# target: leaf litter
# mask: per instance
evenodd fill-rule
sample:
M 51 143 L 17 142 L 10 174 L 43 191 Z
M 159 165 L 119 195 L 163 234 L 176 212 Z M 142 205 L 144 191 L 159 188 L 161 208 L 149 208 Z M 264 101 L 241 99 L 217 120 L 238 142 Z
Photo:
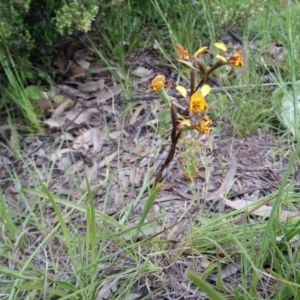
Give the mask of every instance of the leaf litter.
M 62 96 L 62 102 L 45 107 L 50 113 L 50 117 L 43 121 L 49 128 L 45 136 L 20 136 L 20 143 L 22 158 L 16 156 L 10 145 L 0 144 L 0 182 L 7 204 L 13 211 L 17 223 L 21 216 L 30 212 L 30 207 L 38 206 L 37 201 L 42 201 L 44 209 L 42 217 L 49 226 L 53 226 L 58 221 L 52 207 L 44 200 L 26 192 L 28 204 L 24 204 L 21 192 L 23 188 L 37 188 L 42 180 L 46 182 L 52 195 L 62 195 L 75 204 L 79 201 L 81 194 L 88 190 L 87 181 L 92 191 L 96 209 L 118 219 L 127 213 L 129 224 L 135 225 L 142 213 L 148 194 L 141 192 L 146 176 L 153 176 L 168 153 L 168 144 L 162 146 L 165 138 L 156 135 L 155 129 L 149 123 L 156 119 L 158 125 L 160 113 L 165 108 L 157 98 L 147 103 L 139 101 L 135 104 L 133 113 L 125 120 L 124 127 L 118 127 L 120 114 L 125 109 L 126 101 L 118 101 L 123 87 L 105 74 L 88 72 L 89 68 L 94 68 L 93 63 L 89 59 L 71 63 L 62 56 L 54 65 L 58 74 L 68 77 L 47 93 L 48 101 L 57 96 Z M 165 172 L 165 182 L 148 217 L 156 226 L 149 226 L 148 236 L 159 234 L 160 238 L 178 243 L 199 215 L 206 215 L 214 211 L 225 213 L 233 209 L 240 209 L 256 218 L 265 218 L 269 216 L 271 208 L 268 202 L 260 206 L 251 204 L 256 200 L 275 191 L 281 182 L 288 160 L 284 158 L 280 160 L 274 158 L 274 153 L 283 147 L 274 137 L 267 133 L 249 135 L 242 140 L 232 138 L 232 132 L 228 132 L 226 137 L 212 136 L 216 154 L 206 155 L 205 174 L 211 174 L 208 183 L 202 177 L 196 178 L 192 185 L 186 181 L 177 154 L 172 163 Z M 182 295 L 183 299 L 206 299 L 205 294 L 192 287 L 185 274 L 192 266 L 198 274 L 204 272 L 209 266 L 209 260 L 205 265 L 203 257 L 184 255 L 171 261 L 163 257 L 159 263 L 164 268 L 148 276 L 142 277 L 134 288 L 130 297 L 134 299 L 140 299 L 160 286 L 163 287 L 151 299 L 174 299 L 178 295 Z M 148 85 L 156 70 L 150 68 L 152 58 L 146 56 L 144 66 L 131 64 L 132 74 L 137 77 L 134 81 L 135 92 L 146 94 Z M 55 258 L 61 268 L 61 276 L 67 280 L 70 275 L 65 269 L 72 269 L 70 260 L 62 254 L 62 244 L 52 240 L 51 253 L 59 253 Z M 109 299 L 110 295 L 116 291 L 122 279 L 122 275 L 117 279 L 104 281 L 97 291 L 97 299 Z M 222 271 L 221 278 L 238 284 L 239 268 L 238 262 L 232 261 Z M 42 232 L 36 230 L 28 236 L 28 243 L 33 250 L 42 240 Z M 45 252 L 39 252 L 33 262 L 37 268 L 45 267 Z M 283 220 L 300 215 L 298 211 L 290 211 L 284 208 L 279 216 Z M 66 220 L 67 224 L 77 218 L 79 222 L 85 222 L 81 213 L 75 213 Z M 128 256 L 119 262 L 123 269 L 135 263 Z M 28 250 L 25 254 L 15 253 L 14 259 L 26 261 L 32 250 Z M 299 170 L 296 164 L 290 182 L 296 186 Z M 106 254 L 113 253 L 114 246 L 107 245 Z M 210 275 L 211 281 L 217 281 L 218 273 Z M 21 264 L 13 263 L 16 270 L 21 268 Z M 61 211 L 67 208 L 60 204 Z M 173 228 L 164 232 L 163 228 Z M 16 175 L 19 181 L 16 186 Z

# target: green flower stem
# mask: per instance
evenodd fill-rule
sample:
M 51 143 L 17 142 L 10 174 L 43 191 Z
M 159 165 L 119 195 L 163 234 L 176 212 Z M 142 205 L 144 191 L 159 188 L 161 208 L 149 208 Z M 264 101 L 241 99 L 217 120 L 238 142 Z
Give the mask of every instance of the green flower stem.
M 170 98 L 167 93 L 165 89 L 163 88 L 162 88 L 158 90 L 158 93 L 160 97 L 164 100 L 169 107 L 171 107 L 171 103 Z

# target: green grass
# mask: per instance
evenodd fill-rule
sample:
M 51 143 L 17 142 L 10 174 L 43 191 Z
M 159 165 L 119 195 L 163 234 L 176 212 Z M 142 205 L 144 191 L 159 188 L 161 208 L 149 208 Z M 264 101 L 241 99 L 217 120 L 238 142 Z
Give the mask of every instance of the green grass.
M 15 170 L 7 168 L 13 180 L 14 193 L 0 190 L 0 299 L 132 299 L 135 293 L 140 294 L 140 299 L 154 299 L 177 280 L 191 280 L 189 290 L 192 294 L 197 287 L 214 299 L 263 299 L 278 300 L 298 299 L 300 289 L 299 246 L 298 248 L 300 218 L 284 221 L 280 219 L 283 210 L 297 211 L 299 198 L 296 183 L 292 181 L 295 166 L 299 166 L 298 94 L 292 94 L 295 133 L 291 135 L 289 129 L 279 122 L 276 114 L 281 107 L 274 107 L 273 90 L 290 91 L 299 79 L 300 67 L 298 56 L 299 42 L 297 28 L 300 4 L 291 2 L 290 7 L 274 0 L 262 11 L 245 19 L 239 31 L 244 41 L 243 47 L 245 67 L 237 69 L 234 77 L 224 79 L 225 67 L 216 75 L 221 85 L 206 98 L 210 106 L 209 112 L 217 125 L 216 131 L 222 134 L 227 126 L 231 126 L 233 135 L 241 140 L 249 135 L 258 136 L 261 130 L 272 134 L 280 148 L 271 150 L 274 161 L 285 170 L 280 182 L 273 193 L 252 202 L 247 209 L 226 209 L 222 212 L 205 210 L 206 204 L 199 201 L 187 201 L 174 224 L 167 219 L 169 206 L 165 203 L 166 190 L 154 185 L 154 162 L 161 150 L 154 140 L 159 139 L 164 147 L 167 141 L 164 133 L 170 129 L 170 119 L 165 106 L 161 105 L 160 122 L 147 127 L 150 133 L 142 148 L 134 144 L 124 153 L 122 139 L 127 133 L 127 122 L 135 108 L 133 104 L 128 105 L 120 116 L 109 116 L 115 120 L 105 122 L 106 136 L 116 127 L 121 134 L 116 143 L 117 154 L 115 160 L 109 161 L 108 157 L 111 153 L 104 154 L 106 164 L 99 175 L 103 180 L 94 185 L 90 183 L 87 170 L 74 175 L 73 190 L 68 194 L 58 194 L 53 191 L 52 166 L 47 174 L 42 174 L 32 160 L 23 153 L 20 144 L 16 143 L 15 155 L 26 168 L 26 174 L 32 180 L 29 188 Z M 122 17 L 113 20 L 113 9 L 106 17 L 100 48 L 97 40 L 92 40 L 93 54 L 104 63 L 106 69 L 123 87 L 123 96 L 130 99 L 134 92 L 125 56 L 132 50 L 150 47 L 155 41 L 161 54 L 161 61 L 170 63 L 183 79 L 188 79 L 176 60 L 175 44 L 180 43 L 192 53 L 200 46 L 212 44 L 222 38 L 212 7 L 202 2 L 182 4 L 180 0 L 175 2 L 176 12 L 167 10 L 168 4 L 152 0 L 142 15 L 126 14 L 124 5 Z M 152 146 L 154 151 L 138 157 L 139 161 L 148 158 L 139 187 L 124 188 L 123 173 L 139 167 L 138 162 L 129 160 Z M 24 96 L 22 79 L 14 71 L 5 71 L 10 80 L 10 88 L 6 94 L 15 97 Z M 281 44 L 285 54 L 279 65 L 274 65 L 265 58 L 273 41 Z M 210 179 L 215 175 L 206 170 L 204 178 L 186 183 L 193 195 L 200 197 L 203 191 L 199 182 L 205 181 L 205 190 L 209 190 Z M 261 203 L 273 208 L 268 218 L 252 216 Z M 237 268 L 236 284 L 223 278 L 224 268 L 229 266 Z M 112 198 L 111 193 L 118 199 L 120 205 L 115 211 L 110 212 Z M 223 172 L 227 169 L 227 161 L 220 158 L 218 171 Z M 104 189 L 100 200 L 93 195 L 97 189 Z M 28 117 L 36 125 L 36 120 L 25 106 Z M 234 1 L 221 1 L 224 6 L 231 7 Z M 151 16 L 151 25 L 142 23 Z M 13 130 L 13 137 L 17 141 L 17 132 Z M 267 75 L 272 82 L 264 82 Z M 141 26 L 141 35 L 136 34 Z M 142 38 L 146 31 L 147 39 Z
M 28 127 L 29 131 L 33 131 L 42 132 L 41 128 L 40 123 L 37 116 L 32 104 L 25 90 L 25 79 L 24 75 L 21 70 L 17 67 L 16 63 L 13 58 L 6 49 L 0 49 L 0 65 L 2 66 L 8 82 L 8 86 L 2 90 L 1 94 L 2 100 L 1 106 L 2 110 L 9 109 L 4 105 L 10 105 L 12 104 L 19 109 L 24 117 Z

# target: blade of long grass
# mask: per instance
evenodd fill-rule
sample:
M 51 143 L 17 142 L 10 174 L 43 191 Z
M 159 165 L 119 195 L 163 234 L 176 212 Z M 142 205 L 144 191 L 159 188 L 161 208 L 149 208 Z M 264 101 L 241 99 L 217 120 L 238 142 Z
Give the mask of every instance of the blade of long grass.
M 138 224 L 136 228 L 137 228 L 137 231 L 135 239 L 136 239 L 138 235 L 141 230 L 141 228 L 144 223 L 147 216 L 155 201 L 157 195 L 163 185 L 163 183 L 159 183 L 161 184 L 153 185 L 150 191 L 150 194 L 145 204 L 144 209 L 141 216 Z
M 204 280 L 198 275 L 192 272 L 188 272 L 187 276 L 200 290 L 204 292 L 213 300 L 225 300 L 225 299 L 220 293 L 215 290 L 215 287 L 212 286 Z

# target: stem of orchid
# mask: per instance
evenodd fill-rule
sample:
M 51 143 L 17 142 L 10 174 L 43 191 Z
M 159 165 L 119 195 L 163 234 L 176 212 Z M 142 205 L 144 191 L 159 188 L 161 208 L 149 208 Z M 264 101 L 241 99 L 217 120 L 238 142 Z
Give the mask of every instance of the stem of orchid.
M 213 72 L 218 68 L 224 65 L 225 64 L 224 61 L 220 60 L 216 62 L 207 72 L 206 76 L 203 76 L 199 83 L 194 91 L 194 92 L 198 90 L 203 83 L 205 82 L 209 75 Z M 192 94 L 191 95 L 192 97 Z
M 191 70 L 190 75 L 190 93 L 193 94 L 194 92 L 195 76 L 195 71 L 193 70 Z
M 170 150 L 167 157 L 164 162 L 161 166 L 159 171 L 156 176 L 155 183 L 156 184 L 161 181 L 163 172 L 172 160 L 174 156 L 176 149 L 176 145 L 183 131 L 183 129 L 180 129 L 179 132 L 176 133 L 176 128 L 173 128 L 172 133 L 172 141 Z
M 164 88 L 162 88 L 158 90 L 158 93 L 160 97 L 164 100 L 169 107 L 171 107 L 171 104 L 170 99 L 167 93 Z

